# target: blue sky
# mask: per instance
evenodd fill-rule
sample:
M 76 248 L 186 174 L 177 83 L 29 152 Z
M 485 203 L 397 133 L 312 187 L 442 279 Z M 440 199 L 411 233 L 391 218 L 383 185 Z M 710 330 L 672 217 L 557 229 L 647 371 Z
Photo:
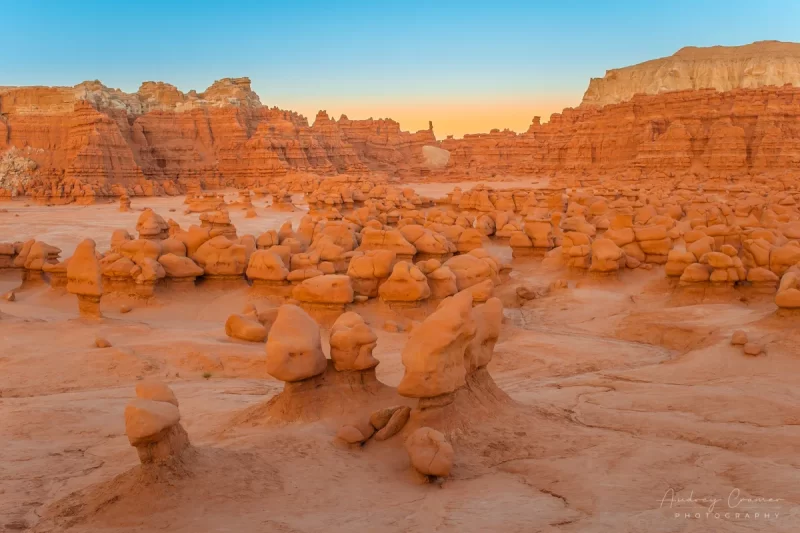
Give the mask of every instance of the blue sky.
M 351 118 L 392 116 L 406 129 L 420 129 L 432 119 L 438 136 L 484 131 L 494 127 L 524 130 L 535 113 L 546 117 L 564 107 L 578 104 L 590 77 L 602 76 L 605 70 L 671 54 L 683 46 L 736 45 L 764 39 L 800 41 L 800 2 L 779 0 L 745 1 L 629 1 L 423 2 L 412 0 L 400 2 L 220 2 L 194 1 L 80 2 L 7 0 L 0 4 L 5 43 L 0 49 L 0 85 L 72 85 L 87 79 L 99 79 L 107 85 L 134 92 L 143 80 L 164 80 L 183 90 L 203 90 L 218 77 L 249 76 L 263 103 L 299 111 L 312 119 L 318 109 L 326 109 L 334 118 L 345 112 Z

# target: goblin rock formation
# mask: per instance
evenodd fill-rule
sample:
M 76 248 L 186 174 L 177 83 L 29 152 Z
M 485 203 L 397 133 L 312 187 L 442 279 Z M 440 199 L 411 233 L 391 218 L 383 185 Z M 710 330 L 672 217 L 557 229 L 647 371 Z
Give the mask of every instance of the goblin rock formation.
M 187 433 L 181 425 L 177 399 L 172 391 L 166 384 L 156 381 L 144 381 L 136 385 L 136 398 L 127 405 L 125 411 L 125 427 L 130 444 L 136 448 L 142 464 L 157 463 L 179 457 L 190 445 Z

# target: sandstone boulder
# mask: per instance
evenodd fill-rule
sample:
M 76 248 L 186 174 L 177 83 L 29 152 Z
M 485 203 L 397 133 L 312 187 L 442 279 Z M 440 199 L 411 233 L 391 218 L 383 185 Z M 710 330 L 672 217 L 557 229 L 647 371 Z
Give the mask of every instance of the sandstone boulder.
M 406 440 L 405 445 L 413 468 L 422 474 L 430 476 L 445 477 L 449 475 L 452 468 L 454 457 L 454 451 L 452 447 L 445 439 L 443 434 L 429 427 L 423 427 L 414 431 Z
M 298 301 L 313 304 L 344 305 L 353 302 L 354 294 L 350 278 L 345 275 L 321 275 L 312 277 L 303 281 L 292 290 L 292 297 Z
M 160 256 L 158 261 L 162 266 L 167 277 L 177 279 L 193 279 L 204 274 L 204 270 L 188 257 L 180 256 L 170 253 Z
M 323 373 L 327 366 L 327 360 L 322 350 L 319 325 L 304 311 L 295 305 L 285 304 L 280 307 L 275 321 L 270 329 L 266 345 L 267 358 L 266 362 L 267 372 L 277 379 L 289 382 L 301 381 Z
M 267 330 L 258 320 L 245 316 L 237 314 L 233 314 L 226 320 L 225 327 L 225 331 L 227 336 L 238 339 L 251 342 L 264 342 L 267 338 Z
M 407 406 L 403 406 L 393 409 L 391 415 L 384 425 L 375 433 L 374 438 L 377 441 L 384 441 L 399 433 L 408 421 L 410 417 L 411 409 Z M 370 421 L 372 422 L 372 417 Z
M 289 270 L 285 266 L 280 256 L 268 250 L 259 249 L 250 256 L 246 272 L 247 278 L 256 282 L 261 282 L 277 284 L 281 284 L 285 282 L 289 274 Z
M 449 268 L 455 276 L 458 290 L 461 291 L 471 286 L 482 282 L 487 279 L 492 279 L 493 273 L 491 266 L 485 261 L 471 254 L 465 254 L 456 256 L 449 259 L 442 265 Z
M 431 293 L 426 276 L 415 266 L 405 261 L 401 261 L 394 265 L 391 276 L 379 287 L 379 293 L 382 300 L 389 302 L 416 302 L 429 298 Z
M 129 403 L 125 410 L 125 427 L 130 444 L 136 447 L 141 462 L 145 464 L 163 462 L 180 455 L 190 445 L 188 436 L 180 423 L 180 414 L 178 408 L 178 402 L 174 394 L 165 384 L 156 382 L 147 382 L 137 385 L 136 390 L 137 398 Z
M 139 234 L 139 239 L 150 239 L 159 240 L 166 239 L 169 235 L 169 226 L 164 219 L 150 208 L 146 208 L 137 219 L 136 230 Z
M 598 272 L 613 272 L 625 265 L 625 253 L 611 239 L 598 238 L 592 242 L 591 246 L 592 254 L 590 270 Z
M 192 257 L 204 270 L 206 276 L 223 277 L 239 277 L 243 275 L 248 264 L 247 250 L 244 245 L 238 244 L 221 235 L 204 242 L 196 251 Z
M 412 256 L 416 254 L 417 250 L 412 244 L 408 242 L 398 230 L 378 230 L 366 228 L 362 233 L 362 238 L 361 245 L 356 249 L 363 252 L 374 250 L 385 250 L 393 252 L 398 255 L 407 256 Z
M 347 312 L 339 316 L 331 328 L 330 337 L 330 355 L 335 367 L 339 371 L 353 370 L 358 371 L 366 370 L 377 366 L 379 361 L 373 357 L 372 353 L 377 343 L 377 337 L 359 314 L 352 312 Z
M 405 374 L 398 387 L 398 391 L 401 395 L 411 397 L 433 397 L 453 392 L 465 383 L 464 355 L 468 345 L 476 334 L 476 326 L 472 313 L 472 295 L 468 292 L 461 292 L 443 301 L 437 310 L 426 318 L 419 326 L 414 328 L 402 352 L 402 361 L 405 367 Z

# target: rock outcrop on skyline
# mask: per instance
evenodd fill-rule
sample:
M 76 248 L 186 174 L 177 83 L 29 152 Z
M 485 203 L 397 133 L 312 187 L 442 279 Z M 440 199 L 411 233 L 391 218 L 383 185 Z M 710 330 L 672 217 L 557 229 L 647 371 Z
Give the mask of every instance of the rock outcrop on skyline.
M 128 94 L 93 80 L 70 87 L 0 87 L 0 153 L 4 153 L 0 178 L 0 195 L 23 194 L 49 197 L 119 195 L 127 190 L 138 195 L 158 194 L 188 186 L 262 186 L 290 172 L 308 172 L 316 174 L 361 173 L 373 170 L 396 170 L 423 165 L 422 145 L 436 143 L 432 128 L 415 133 L 401 132 L 399 124 L 389 119 L 349 120 L 345 115 L 337 122 L 321 110 L 312 125 L 300 114 L 262 105 L 248 78 L 218 80 L 203 93 L 181 91 L 164 82 L 144 82 L 137 93 Z
M 622 68 L 608 70 L 603 78 L 592 78 L 581 104 L 601 106 L 629 101 L 636 94 L 658 94 L 674 91 L 712 88 L 723 92 L 741 88 L 753 89 L 771 85 L 780 86 L 787 84 L 800 87 L 800 43 L 772 41 L 762 41 L 740 46 L 684 47 L 671 56 L 661 58 Z

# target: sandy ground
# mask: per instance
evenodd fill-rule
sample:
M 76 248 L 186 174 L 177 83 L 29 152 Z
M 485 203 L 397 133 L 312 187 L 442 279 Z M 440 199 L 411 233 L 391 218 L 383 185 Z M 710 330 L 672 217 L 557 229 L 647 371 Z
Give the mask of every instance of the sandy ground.
M 497 289 L 506 306 L 506 322 L 488 371 L 513 401 L 490 409 L 466 409 L 443 427 L 457 454 L 452 476 L 441 484 L 425 484 L 412 474 L 400 436 L 355 450 L 342 449 L 332 442 L 342 417 L 326 417 L 312 422 L 276 423 L 245 416 L 280 391 L 282 384 L 265 374 L 263 345 L 232 341 L 223 334 L 224 318 L 263 296 L 245 286 L 226 290 L 200 286 L 185 292 L 158 292 L 150 302 L 103 297 L 103 321 L 79 320 L 75 297 L 43 285 L 22 285 L 14 302 L 0 301 L 0 531 L 183 532 L 486 532 L 800 532 L 800 317 L 778 317 L 771 296 L 739 291 L 687 291 L 669 285 L 662 270 L 625 272 L 617 279 L 600 279 L 543 270 L 536 259 L 514 260 L 511 278 Z M 125 437 L 122 413 L 138 379 L 156 376 L 170 383 L 180 402 L 182 421 L 196 449 L 184 472 L 169 472 L 155 480 L 140 473 L 136 453 Z M 103 250 L 113 228 L 133 228 L 138 212 L 118 213 L 115 205 L 45 208 L 10 204 L 0 220 L 0 241 L 34 235 L 63 248 L 66 256 L 83 236 L 94 237 Z M 393 387 L 403 375 L 400 353 L 407 335 L 381 330 L 384 320 L 419 318 L 372 302 L 357 309 L 377 332 L 378 379 Z M 570 287 L 520 305 L 514 292 L 517 285 L 545 286 L 554 278 L 570 279 Z M 247 220 L 232 212 L 240 234 L 275 227 L 289 215 L 258 208 L 260 218 Z M 134 200 L 134 208 L 147 205 L 185 225 L 198 217 L 181 215 L 181 198 Z M 767 355 L 749 358 L 729 341 L 736 328 L 766 345 Z M 0 293 L 19 286 L 18 273 L 0 272 Z M 510 248 L 494 244 L 491 250 L 510 260 Z M 112 342 L 110 349 L 93 346 L 98 334 Z M 130 304 L 134 311 L 120 315 L 120 304 Z

